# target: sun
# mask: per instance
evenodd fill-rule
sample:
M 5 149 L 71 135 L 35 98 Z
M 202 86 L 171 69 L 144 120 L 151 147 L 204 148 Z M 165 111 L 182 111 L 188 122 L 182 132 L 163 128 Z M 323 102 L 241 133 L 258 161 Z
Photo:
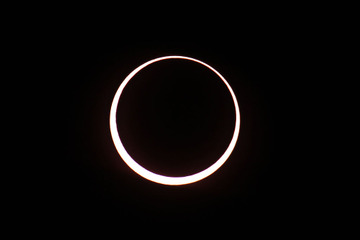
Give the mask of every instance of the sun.
M 149 61 L 141 65 L 132 71 L 124 80 L 120 85 L 113 99 L 110 112 L 110 130 L 113 142 L 120 156 L 127 165 L 135 172 L 146 179 L 160 184 L 169 185 L 181 185 L 193 183 L 201 180 L 209 176 L 219 169 L 224 164 L 231 154 L 237 142 L 240 130 L 240 109 L 234 92 L 229 84 L 223 76 L 211 66 L 199 60 L 193 58 L 182 56 L 164 56 Z M 227 87 L 232 97 L 235 110 L 235 125 L 233 135 L 230 143 L 221 157 L 213 164 L 209 167 L 197 173 L 188 176 L 174 177 L 166 176 L 157 174 L 146 169 L 137 163 L 127 152 L 122 142 L 117 129 L 116 114 L 119 100 L 124 89 L 130 80 L 140 71 L 151 64 L 157 62 L 172 59 L 182 59 L 192 61 L 200 64 L 206 67 L 215 73 L 224 83 Z

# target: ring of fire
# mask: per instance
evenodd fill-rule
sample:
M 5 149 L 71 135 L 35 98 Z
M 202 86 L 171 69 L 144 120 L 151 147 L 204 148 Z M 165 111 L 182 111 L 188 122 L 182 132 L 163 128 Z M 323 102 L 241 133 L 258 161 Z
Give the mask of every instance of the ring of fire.
M 232 152 L 236 144 L 240 129 L 240 112 L 238 103 L 235 95 L 229 84 L 221 74 L 212 67 L 201 61 L 193 58 L 182 56 L 167 56 L 161 57 L 149 61 L 141 65 L 131 72 L 124 80 L 119 87 L 115 95 L 111 106 L 110 115 L 110 130 L 113 142 L 119 154 L 126 164 L 135 172 L 146 179 L 160 184 L 169 185 L 181 185 L 193 183 L 201 180 L 209 176 L 219 169 L 226 161 Z M 224 82 L 232 96 L 235 110 L 235 127 L 231 141 L 224 153 L 218 160 L 209 167 L 197 173 L 191 175 L 179 177 L 173 177 L 156 174 L 146 169 L 140 165 L 129 155 L 121 141 L 117 128 L 116 118 L 116 114 L 119 101 L 121 95 L 128 82 L 140 71 L 144 68 L 153 63 L 164 60 L 168 60 L 169 59 L 182 59 L 196 62 L 206 67 L 215 73 Z

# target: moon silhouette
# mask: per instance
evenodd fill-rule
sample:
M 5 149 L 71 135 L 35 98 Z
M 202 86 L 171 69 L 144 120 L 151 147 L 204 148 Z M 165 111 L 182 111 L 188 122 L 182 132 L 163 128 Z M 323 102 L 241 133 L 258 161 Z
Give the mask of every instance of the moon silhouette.
M 211 66 L 199 60 L 193 58 L 182 56 L 164 56 L 149 61 L 141 65 L 132 71 L 124 80 L 120 85 L 113 99 L 110 112 L 110 130 L 113 142 L 120 156 L 127 165 L 136 173 L 146 179 L 160 184 L 169 185 L 181 185 L 193 183 L 201 180 L 209 176 L 219 169 L 224 164 L 231 154 L 236 144 L 240 130 L 240 112 L 238 103 L 235 95 L 230 85 L 222 75 Z M 207 168 L 197 173 L 190 175 L 177 177 L 173 177 L 157 174 L 146 169 L 136 162 L 128 153 L 123 145 L 117 129 L 116 116 L 117 109 L 120 97 L 124 89 L 130 80 L 140 71 L 149 65 L 153 63 L 165 60 L 169 60 L 172 59 L 182 59 L 192 61 L 203 65 L 215 73 L 224 83 L 227 87 L 232 97 L 235 110 L 235 125 L 233 135 L 230 143 L 225 151 L 217 161 Z

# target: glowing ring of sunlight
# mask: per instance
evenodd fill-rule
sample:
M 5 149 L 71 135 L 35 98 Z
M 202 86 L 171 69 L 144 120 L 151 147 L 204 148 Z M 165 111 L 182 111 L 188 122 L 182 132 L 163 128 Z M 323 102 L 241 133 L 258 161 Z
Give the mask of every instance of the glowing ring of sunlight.
M 124 161 L 131 169 L 144 178 L 157 183 L 168 185 L 181 185 L 193 183 L 209 176 L 221 167 L 232 153 L 237 141 L 240 129 L 240 112 L 238 103 L 235 95 L 229 84 L 221 74 L 209 65 L 203 62 L 193 58 L 181 56 L 166 56 L 164 57 L 160 57 L 149 61 L 141 65 L 131 72 L 120 85 L 115 95 L 111 106 L 110 115 L 110 130 L 114 144 L 119 154 Z M 168 60 L 169 59 L 183 59 L 193 61 L 201 64 L 216 73 L 226 85 L 232 97 L 235 109 L 235 117 L 236 115 L 235 127 L 231 142 L 223 154 L 214 164 L 202 171 L 191 175 L 179 177 L 172 177 L 156 174 L 146 169 L 137 163 L 127 152 L 119 136 L 117 128 L 116 117 L 117 108 L 120 97 L 125 87 L 134 75 L 147 66 L 153 63 L 164 60 Z

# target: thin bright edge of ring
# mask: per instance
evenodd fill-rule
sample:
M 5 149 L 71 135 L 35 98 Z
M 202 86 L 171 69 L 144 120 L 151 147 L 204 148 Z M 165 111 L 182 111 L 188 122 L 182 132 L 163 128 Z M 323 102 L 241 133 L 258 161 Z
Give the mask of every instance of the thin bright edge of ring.
M 193 58 L 182 56 L 164 56 L 149 61 L 141 65 L 131 72 L 124 80 L 119 87 L 115 95 L 111 106 L 110 115 L 110 130 L 114 144 L 119 154 L 127 165 L 138 174 L 146 179 L 160 184 L 169 185 L 181 185 L 193 183 L 208 177 L 222 166 L 231 154 L 236 144 L 240 129 L 240 112 L 238 103 L 235 95 L 229 84 L 221 74 L 209 65 L 203 62 Z M 169 59 L 183 59 L 193 61 L 202 64 L 211 70 L 219 76 L 225 84 L 230 92 L 234 103 L 236 119 L 235 123 L 235 127 L 232 139 L 228 147 L 221 157 L 211 166 L 200 172 L 191 175 L 178 177 L 172 177 L 156 174 L 146 169 L 137 163 L 127 152 L 120 139 L 117 128 L 116 117 L 117 108 L 120 97 L 125 87 L 134 75 L 147 66 L 153 63 Z

